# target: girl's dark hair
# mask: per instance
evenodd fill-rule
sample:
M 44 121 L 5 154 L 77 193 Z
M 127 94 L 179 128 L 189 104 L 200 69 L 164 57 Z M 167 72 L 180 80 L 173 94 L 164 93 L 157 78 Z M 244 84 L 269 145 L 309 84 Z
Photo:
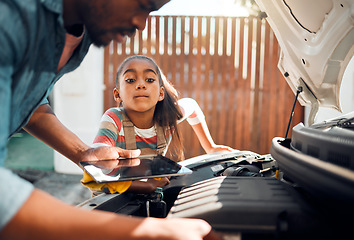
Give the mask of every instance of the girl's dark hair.
M 177 120 L 181 119 L 183 116 L 180 109 L 177 104 L 178 96 L 178 92 L 173 86 L 170 81 L 168 81 L 163 73 L 156 63 L 153 59 L 146 56 L 140 55 L 135 55 L 125 59 L 118 68 L 116 78 L 116 86 L 119 90 L 119 78 L 122 72 L 125 65 L 130 61 L 136 59 L 140 59 L 148 61 L 154 65 L 158 74 L 160 86 L 164 87 L 165 92 L 164 99 L 158 102 L 156 106 L 153 119 L 155 123 L 156 123 L 163 127 L 165 134 L 168 130 L 172 131 L 172 137 L 173 153 L 169 153 L 172 155 L 177 154 L 174 157 L 178 159 L 178 161 L 182 160 L 184 155 L 181 140 L 181 134 L 178 128 Z M 168 138 L 165 136 L 166 140 Z

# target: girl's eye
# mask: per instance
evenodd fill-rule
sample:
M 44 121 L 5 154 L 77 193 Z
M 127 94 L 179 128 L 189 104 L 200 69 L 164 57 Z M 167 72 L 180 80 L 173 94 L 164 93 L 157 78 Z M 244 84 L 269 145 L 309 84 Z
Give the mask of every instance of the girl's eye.
M 136 80 L 134 79 L 131 78 L 124 80 L 128 83 L 132 83 Z
M 149 82 L 154 82 L 156 80 L 152 78 L 147 78 L 146 81 Z

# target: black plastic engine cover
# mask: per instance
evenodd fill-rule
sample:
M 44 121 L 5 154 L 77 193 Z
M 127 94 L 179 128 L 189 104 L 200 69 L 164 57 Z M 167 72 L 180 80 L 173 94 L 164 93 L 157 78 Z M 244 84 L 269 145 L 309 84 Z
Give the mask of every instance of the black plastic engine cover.
M 275 236 L 287 235 L 293 238 L 306 235 L 319 229 L 319 224 L 316 220 L 316 215 L 303 199 L 298 192 L 288 185 L 274 178 L 232 177 L 225 177 L 221 176 L 199 182 L 182 189 L 177 198 L 167 217 L 177 217 L 198 218 L 203 219 L 210 223 L 214 229 L 224 232 L 237 232 L 259 234 L 269 234 Z

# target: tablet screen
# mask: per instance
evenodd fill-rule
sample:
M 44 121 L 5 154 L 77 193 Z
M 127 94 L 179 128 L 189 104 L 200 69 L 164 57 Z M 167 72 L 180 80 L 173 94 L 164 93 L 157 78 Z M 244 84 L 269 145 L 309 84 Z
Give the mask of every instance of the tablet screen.
M 137 180 L 147 178 L 153 178 L 173 176 L 183 175 L 193 173 L 189 168 L 181 166 L 181 165 L 163 156 L 142 156 L 137 158 L 141 159 L 140 160 L 140 164 L 136 166 L 113 168 L 115 169 L 104 169 L 100 168 L 89 162 L 80 162 L 81 166 L 95 179 L 95 181 L 100 183 L 107 182 L 111 182 L 133 180 Z M 126 161 L 130 159 L 119 159 L 119 161 Z

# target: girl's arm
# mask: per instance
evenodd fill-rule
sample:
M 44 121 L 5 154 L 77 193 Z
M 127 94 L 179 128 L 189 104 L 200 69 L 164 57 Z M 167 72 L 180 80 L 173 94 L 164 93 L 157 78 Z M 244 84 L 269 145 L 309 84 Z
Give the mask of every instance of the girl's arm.
M 194 99 L 190 98 L 183 98 L 179 100 L 178 99 L 178 103 L 182 112 L 184 116 L 179 122 L 187 118 L 187 120 L 196 134 L 198 139 L 206 153 L 210 153 L 222 151 L 233 151 L 233 149 L 227 146 L 215 144 L 212 138 L 203 113 L 198 104 Z
M 198 138 L 198 139 L 206 153 L 212 153 L 222 151 L 229 151 L 229 152 L 233 151 L 233 149 L 227 146 L 215 144 L 211 136 L 207 125 L 205 120 L 197 124 L 191 126 L 196 134 Z

